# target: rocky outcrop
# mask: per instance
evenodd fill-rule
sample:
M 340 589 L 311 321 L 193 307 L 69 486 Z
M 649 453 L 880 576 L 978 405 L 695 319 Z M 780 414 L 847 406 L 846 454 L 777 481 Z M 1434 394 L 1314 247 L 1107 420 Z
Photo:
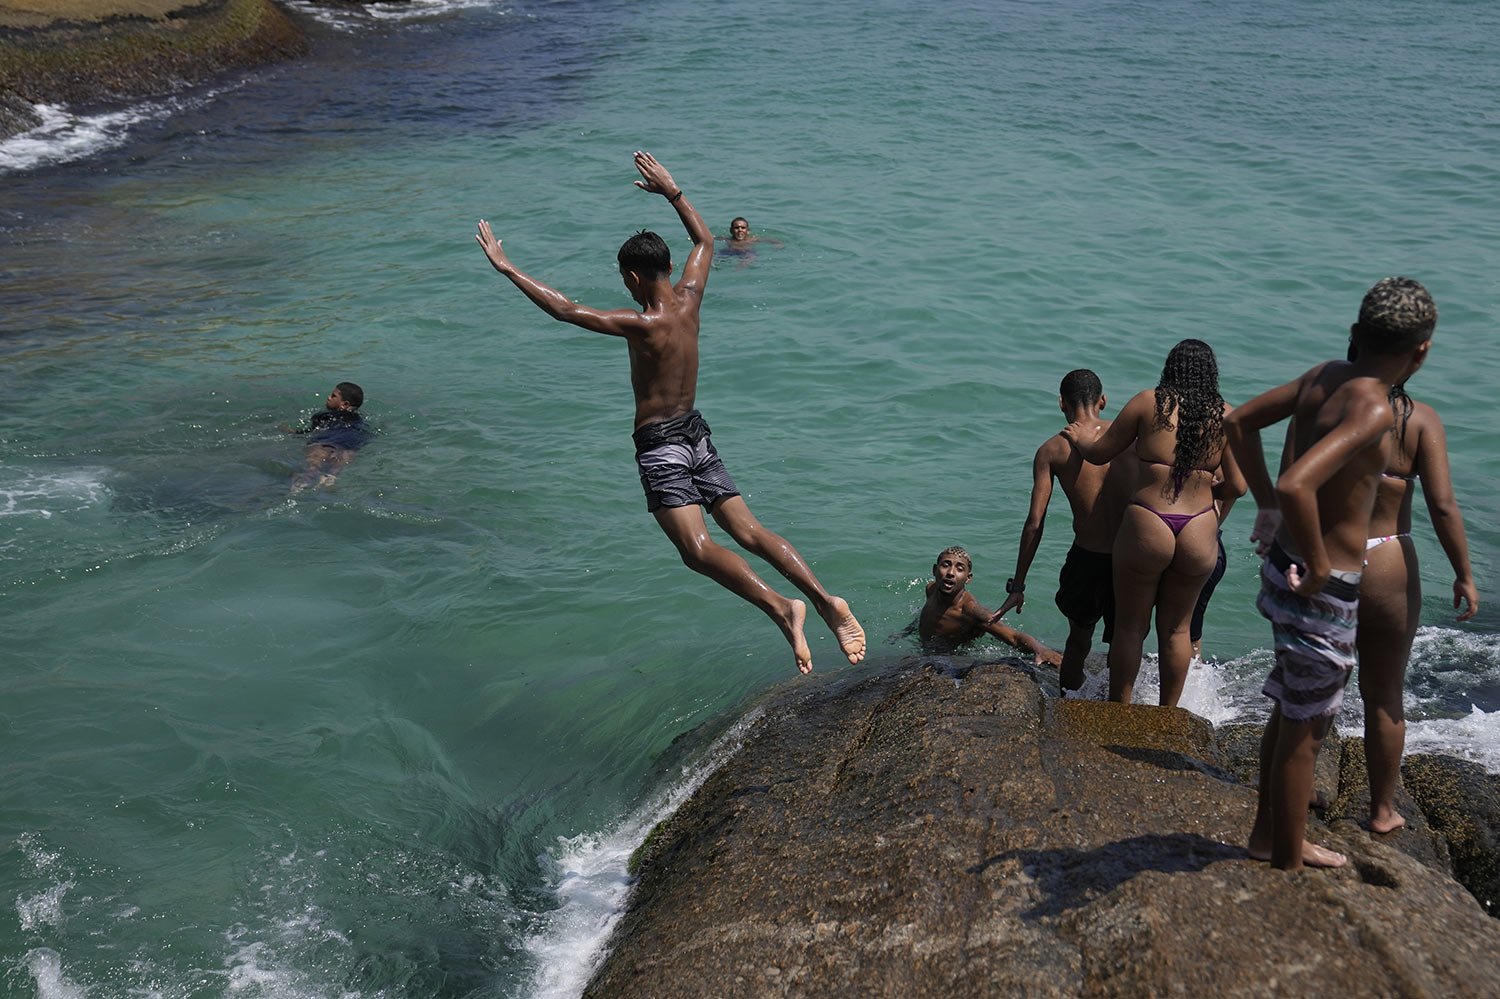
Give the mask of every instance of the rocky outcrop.
M 229 70 L 285 58 L 305 50 L 305 38 L 280 7 L 268 0 L 206 0 L 200 3 L 167 3 L 138 0 L 134 3 L 96 4 L 94 16 L 84 16 L 72 7 L 44 1 L 26 5 L 0 2 L 0 138 L 38 125 L 30 105 L 46 103 L 94 109 L 128 99 L 160 94 Z
M 638 856 L 637 883 L 608 958 L 587 989 L 587 996 L 810 995 L 998 995 L 1081 996 L 1339 994 L 1398 996 L 1490 994 L 1500 977 L 1500 927 L 1454 879 L 1371 837 L 1351 821 L 1309 821 L 1310 838 L 1350 854 L 1351 864 L 1338 871 L 1279 872 L 1247 858 L 1241 847 L 1255 802 L 1207 722 L 1178 709 L 1052 700 L 1026 674 L 1002 665 L 984 665 L 963 676 L 914 660 L 879 677 L 852 671 L 775 695 L 741 751 L 650 837 Z

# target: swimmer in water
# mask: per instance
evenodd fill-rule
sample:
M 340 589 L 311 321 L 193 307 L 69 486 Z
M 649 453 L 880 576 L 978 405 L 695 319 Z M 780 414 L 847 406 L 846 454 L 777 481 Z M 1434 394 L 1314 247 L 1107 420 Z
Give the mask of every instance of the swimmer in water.
M 965 588 L 973 577 L 972 563 L 965 548 L 954 546 L 940 552 L 932 569 L 933 579 L 926 586 L 926 600 L 917 620 L 917 631 L 923 647 L 926 651 L 943 653 L 955 651 L 960 647 L 988 634 L 1016 648 L 1033 654 L 1035 663 L 1061 667 L 1062 656 L 1036 639 L 1002 623 Z
M 361 387 L 353 382 L 341 382 L 329 393 L 323 410 L 313 414 L 306 425 L 282 427 L 289 433 L 308 435 L 304 469 L 293 479 L 292 492 L 300 492 L 314 485 L 323 488 L 332 487 L 341 472 L 353 459 L 357 450 L 367 443 L 370 434 L 363 418 L 358 411 L 364 397 Z
M 728 237 L 719 237 L 724 241 L 723 254 L 741 257 L 740 266 L 744 266 L 756 256 L 756 248 L 759 244 L 764 243 L 778 249 L 785 247 L 782 242 L 772 237 L 753 235 L 745 217 L 736 217 L 730 224 Z

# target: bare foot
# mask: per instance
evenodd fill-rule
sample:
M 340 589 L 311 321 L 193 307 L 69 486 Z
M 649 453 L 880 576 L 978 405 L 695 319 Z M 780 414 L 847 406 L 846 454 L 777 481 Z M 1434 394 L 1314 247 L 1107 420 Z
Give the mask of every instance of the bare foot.
M 1393 808 L 1384 808 L 1376 811 L 1369 819 L 1368 827 L 1373 834 L 1384 834 L 1394 832 L 1405 827 L 1407 823 L 1404 817 Z
M 1340 868 L 1348 862 L 1344 855 L 1304 840 L 1302 846 L 1302 865 L 1320 868 Z M 1271 858 L 1271 851 L 1268 845 L 1261 845 L 1252 840 L 1247 847 L 1247 852 L 1251 859 L 1268 863 Z
M 826 609 L 822 614 L 823 619 L 834 633 L 842 651 L 846 656 L 851 664 L 857 664 L 864 658 L 866 644 L 864 631 L 855 618 L 846 601 L 838 597 L 831 597 Z
M 806 605 L 802 600 L 790 600 L 790 618 L 780 623 L 784 634 L 793 649 L 797 668 L 802 674 L 810 674 L 813 668 L 812 655 L 804 634 L 804 627 L 806 615 Z

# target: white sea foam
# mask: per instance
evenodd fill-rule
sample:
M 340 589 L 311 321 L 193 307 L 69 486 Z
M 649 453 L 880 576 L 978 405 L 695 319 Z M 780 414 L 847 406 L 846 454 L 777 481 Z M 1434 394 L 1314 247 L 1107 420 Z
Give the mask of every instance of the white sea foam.
M 494 7 L 502 14 L 510 11 L 493 0 L 410 0 L 406 2 L 378 2 L 357 7 L 339 8 L 297 0 L 288 0 L 288 6 L 302 14 L 324 25 L 338 30 L 351 32 L 368 27 L 375 21 L 399 22 L 433 17 L 468 8 Z
M 100 469 L 77 469 L 59 472 L 45 472 L 12 467 L 0 466 L 0 516 L 28 516 L 48 519 L 56 514 L 72 512 L 97 505 L 108 497 L 108 489 L 105 483 L 106 470 Z
M 31 169 L 40 166 L 77 160 L 123 144 L 128 139 L 130 129 L 139 123 L 163 117 L 181 106 L 177 101 L 144 103 L 123 109 L 91 115 L 74 114 L 61 106 L 44 104 L 33 106 L 42 123 L 32 129 L 0 141 L 0 173 Z
M 1486 713 L 1475 706 L 1467 716 L 1454 719 L 1437 719 L 1422 721 L 1408 721 L 1406 736 L 1406 753 L 1437 753 L 1466 759 L 1479 764 L 1492 773 L 1500 773 L 1500 711 Z
M 560 999 L 579 996 L 604 957 L 606 944 L 622 912 L 631 886 L 627 866 L 631 855 L 657 823 L 671 815 L 714 771 L 737 752 L 747 731 L 761 718 L 758 708 L 736 723 L 697 763 L 684 769 L 679 780 L 626 817 L 618 827 L 602 834 L 560 838 L 555 852 L 547 858 L 556 874 L 555 892 L 561 905 L 547 917 L 542 928 L 525 941 L 538 966 L 527 993 L 539 999 Z
M 85 999 L 87 994 L 85 990 L 68 979 L 63 970 L 61 955 L 56 951 L 49 948 L 35 948 L 25 954 L 24 963 L 36 983 L 36 999 Z

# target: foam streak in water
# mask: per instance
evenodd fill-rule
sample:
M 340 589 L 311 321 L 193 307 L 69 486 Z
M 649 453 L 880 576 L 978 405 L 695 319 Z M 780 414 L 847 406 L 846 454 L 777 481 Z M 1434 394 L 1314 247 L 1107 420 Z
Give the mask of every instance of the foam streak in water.
M 611 832 L 560 839 L 557 853 L 551 859 L 559 874 L 555 890 L 561 904 L 549 917 L 541 931 L 527 940 L 527 947 L 539 966 L 529 993 L 539 999 L 561 999 L 579 996 L 603 958 L 606 943 L 624 909 L 631 883 L 626 869 L 631 855 L 657 823 L 671 815 L 714 771 L 738 751 L 747 732 L 762 717 L 759 709 L 750 712 L 718 740 L 697 764 L 685 770 L 681 779 L 642 805 Z

